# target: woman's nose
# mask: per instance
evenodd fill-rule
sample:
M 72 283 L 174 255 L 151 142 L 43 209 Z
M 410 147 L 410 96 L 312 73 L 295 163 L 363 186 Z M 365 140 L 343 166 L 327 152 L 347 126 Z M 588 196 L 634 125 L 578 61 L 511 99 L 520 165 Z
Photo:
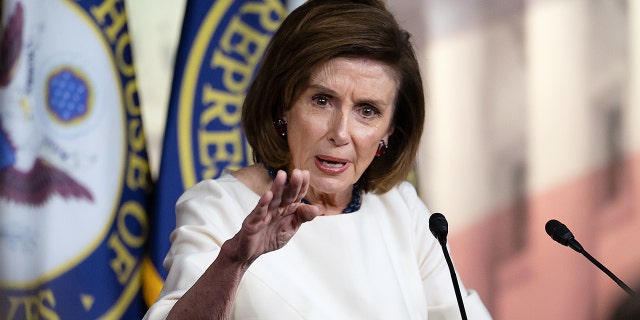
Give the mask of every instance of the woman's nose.
M 329 130 L 329 138 L 332 142 L 338 146 L 345 145 L 349 143 L 349 119 L 348 115 L 341 111 L 336 111 L 332 117 L 330 121 Z

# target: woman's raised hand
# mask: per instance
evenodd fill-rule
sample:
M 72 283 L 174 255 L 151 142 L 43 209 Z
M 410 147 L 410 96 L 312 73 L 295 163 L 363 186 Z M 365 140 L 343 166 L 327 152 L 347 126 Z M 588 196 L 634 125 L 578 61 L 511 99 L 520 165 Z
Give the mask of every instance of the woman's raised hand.
M 294 235 L 302 224 L 313 219 L 321 213 L 319 207 L 300 202 L 308 191 L 310 177 L 308 171 L 294 169 L 288 182 L 286 172 L 278 171 L 270 190 L 264 193 L 255 208 L 245 219 L 240 230 L 231 240 L 235 247 L 236 259 L 243 262 L 250 263 L 262 254 L 282 248 Z

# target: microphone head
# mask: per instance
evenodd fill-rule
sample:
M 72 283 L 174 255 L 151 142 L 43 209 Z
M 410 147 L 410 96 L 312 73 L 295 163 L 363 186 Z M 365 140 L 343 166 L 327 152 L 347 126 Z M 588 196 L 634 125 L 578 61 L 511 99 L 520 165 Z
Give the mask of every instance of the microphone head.
M 429 219 L 429 228 L 431 232 L 440 243 L 446 243 L 446 238 L 448 234 L 448 224 L 446 218 L 440 213 L 433 213 Z
M 552 219 L 547 222 L 545 226 L 546 233 L 554 240 L 563 245 L 568 246 L 570 241 L 575 238 L 570 230 L 562 223 L 557 220 Z

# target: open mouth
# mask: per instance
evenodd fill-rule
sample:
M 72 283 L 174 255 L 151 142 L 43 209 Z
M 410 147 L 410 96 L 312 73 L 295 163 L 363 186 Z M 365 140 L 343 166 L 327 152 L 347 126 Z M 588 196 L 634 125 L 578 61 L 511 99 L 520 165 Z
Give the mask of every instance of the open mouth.
M 328 159 L 317 157 L 316 156 L 316 160 L 323 166 L 329 168 L 341 168 L 345 166 L 346 166 L 347 162 L 337 161 L 336 161 L 333 159 Z
M 347 163 L 343 162 L 337 162 L 320 159 L 318 157 L 318 159 L 322 164 L 323 165 L 329 167 L 334 167 L 338 168 L 343 166 Z

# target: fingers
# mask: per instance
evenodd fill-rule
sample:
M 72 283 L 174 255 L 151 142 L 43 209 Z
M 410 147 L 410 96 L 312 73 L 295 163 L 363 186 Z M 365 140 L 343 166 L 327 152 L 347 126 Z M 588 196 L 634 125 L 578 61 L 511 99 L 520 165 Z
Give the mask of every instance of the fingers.
M 298 169 L 294 169 L 291 173 L 290 179 L 286 189 L 283 195 L 283 203 L 288 204 L 296 202 L 300 202 L 305 195 L 308 188 L 309 174 L 308 170 L 302 171 Z
M 299 206 L 296 212 L 297 216 L 301 219 L 302 223 L 310 221 L 321 214 L 321 209 L 318 207 L 314 205 L 302 205 L 300 206 Z
M 273 199 L 269 205 L 269 209 L 272 210 L 280 207 L 284 207 L 296 202 L 300 202 L 307 192 L 309 187 L 310 176 L 308 171 L 303 171 L 295 168 L 291 173 L 289 181 L 287 183 L 287 173 L 279 170 L 273 182 L 271 189 L 273 193 Z
M 286 172 L 282 171 L 278 171 L 271 187 L 271 192 L 273 193 L 273 197 L 269 205 L 268 210 L 271 211 L 275 210 L 280 207 L 282 200 L 282 195 L 284 191 L 286 184 Z
M 302 179 L 300 188 L 298 194 L 298 195 L 294 201 L 299 202 L 304 198 L 308 191 L 309 187 L 310 179 L 310 175 L 309 171 L 305 170 L 301 171 L 302 175 Z
M 273 198 L 273 193 L 269 190 L 260 198 L 258 203 L 250 215 L 245 220 L 243 224 L 248 227 L 252 227 L 252 229 L 260 223 L 264 221 L 267 222 L 270 220 L 270 215 L 267 214 L 269 206 Z

